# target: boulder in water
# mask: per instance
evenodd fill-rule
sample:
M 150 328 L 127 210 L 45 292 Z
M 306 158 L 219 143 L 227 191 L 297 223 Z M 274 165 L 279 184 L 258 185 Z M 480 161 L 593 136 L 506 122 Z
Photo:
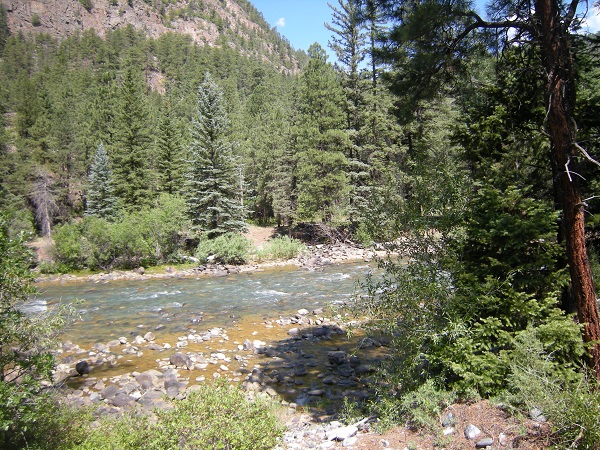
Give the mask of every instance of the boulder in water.
M 81 361 L 76 364 L 75 369 L 77 373 L 81 376 L 85 374 L 89 374 L 91 370 L 91 366 L 90 368 L 88 361 Z
M 188 369 L 190 369 L 194 366 L 189 356 L 179 352 L 177 352 L 170 357 L 170 364 L 171 364 L 177 367 L 184 367 Z

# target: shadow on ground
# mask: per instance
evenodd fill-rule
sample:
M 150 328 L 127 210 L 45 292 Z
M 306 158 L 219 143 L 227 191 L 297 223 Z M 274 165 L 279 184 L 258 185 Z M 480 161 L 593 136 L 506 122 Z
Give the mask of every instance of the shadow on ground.
M 265 392 L 272 396 L 279 395 L 282 400 L 310 412 L 316 420 L 329 420 L 339 412 L 345 400 L 351 403 L 360 404 L 373 396 L 374 372 L 378 364 L 386 357 L 388 340 L 384 338 L 374 338 L 361 336 L 347 337 L 345 332 L 336 325 L 322 325 L 303 328 L 291 328 L 289 338 L 271 343 L 254 351 L 264 356 L 259 363 L 261 368 L 254 368 L 242 385 L 249 391 Z M 249 348 L 254 344 L 248 341 L 244 345 Z

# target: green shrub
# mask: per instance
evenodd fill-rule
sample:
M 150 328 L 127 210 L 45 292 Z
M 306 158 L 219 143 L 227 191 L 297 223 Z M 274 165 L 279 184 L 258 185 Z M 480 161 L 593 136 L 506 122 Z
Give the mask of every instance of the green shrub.
M 148 256 L 156 262 L 172 262 L 176 260 L 178 254 L 184 243 L 185 231 L 188 227 L 188 220 L 185 213 L 186 209 L 186 204 L 184 198 L 166 194 L 162 194 L 159 198 L 155 208 L 149 209 L 136 214 L 133 221 L 136 222 L 139 233 L 148 247 L 150 253 Z
M 82 245 L 85 256 L 85 266 L 94 270 L 100 269 L 105 270 L 109 270 L 115 261 L 117 249 L 115 243 L 114 231 L 117 226 L 105 219 L 92 216 L 88 216 L 84 221 L 82 225 Z
M 43 390 L 43 382 L 51 379 L 54 360 L 55 339 L 65 322 L 67 312 L 65 308 L 38 314 L 25 314 L 21 309 L 22 303 L 36 293 L 32 283 L 33 277 L 29 269 L 30 265 L 29 250 L 25 247 L 22 236 L 15 238 L 8 238 L 8 220 L 0 213 L 0 448 L 7 449 L 34 448 L 27 445 L 37 428 L 45 425 L 46 419 L 43 414 L 43 407 L 49 399 L 47 390 Z
M 123 216 L 119 222 L 110 222 L 105 219 L 88 215 L 82 222 L 66 224 L 57 227 L 54 233 L 54 246 L 53 253 L 59 269 L 68 271 L 79 270 L 83 268 L 110 270 L 114 268 L 133 268 L 142 265 L 148 266 L 175 260 L 183 244 L 187 221 L 184 213 L 185 208 L 183 199 L 165 194 L 159 198 L 156 207 Z
M 433 379 L 429 379 L 414 390 L 391 396 L 389 392 L 383 392 L 376 400 L 367 403 L 367 413 L 378 417 L 377 427 L 379 431 L 384 431 L 400 423 L 404 423 L 408 426 L 417 429 L 425 428 L 434 431 L 441 421 L 442 413 L 458 398 L 454 392 L 438 387 Z
M 76 448 L 83 449 L 117 449 L 122 450 L 144 448 L 151 449 L 223 449 L 250 450 L 271 449 L 275 447 L 278 438 L 284 429 L 277 419 L 271 404 L 264 400 L 249 401 L 240 387 L 231 387 L 222 381 L 211 385 L 202 385 L 199 390 L 192 393 L 184 400 L 175 402 L 173 410 L 157 412 L 157 420 L 155 424 L 146 418 L 131 414 L 119 419 L 104 419 L 98 428 L 92 430 L 85 440 Z
M 52 251 L 53 256 L 59 266 L 67 271 L 80 270 L 86 263 L 86 258 L 82 241 L 83 237 L 83 232 L 81 223 L 75 223 L 64 224 L 56 227 L 53 234 L 54 244 Z
M 401 399 L 401 409 L 404 415 L 408 420 L 409 424 L 417 428 L 428 428 L 433 429 L 441 422 L 441 418 L 443 411 L 456 400 L 456 396 L 451 392 L 437 387 L 432 379 L 429 379 L 416 390 L 404 394 Z
M 89 12 L 93 9 L 94 5 L 92 0 L 79 0 L 80 4 Z
M 196 253 L 196 257 L 202 262 L 207 262 L 210 260 L 224 264 L 244 264 L 249 260 L 250 250 L 252 246 L 251 242 L 246 238 L 240 234 L 234 233 L 228 233 L 213 239 L 203 238 L 199 244 Z
M 271 260 L 288 260 L 294 258 L 306 250 L 306 246 L 300 241 L 286 236 L 284 237 L 277 237 L 265 244 L 262 249 L 258 250 L 256 254 L 258 261 Z
M 39 15 L 35 13 L 31 15 L 31 22 L 32 26 L 37 27 L 41 25 L 41 19 Z
M 519 339 L 510 361 L 509 392 L 503 399 L 511 405 L 522 410 L 527 416 L 533 408 L 540 410 L 552 423 L 556 448 L 569 448 L 592 449 L 600 448 L 600 426 L 598 422 L 600 415 L 600 392 L 597 381 L 592 376 L 588 379 L 573 369 L 567 369 L 557 362 L 553 353 L 546 350 L 537 330 L 531 329 Z

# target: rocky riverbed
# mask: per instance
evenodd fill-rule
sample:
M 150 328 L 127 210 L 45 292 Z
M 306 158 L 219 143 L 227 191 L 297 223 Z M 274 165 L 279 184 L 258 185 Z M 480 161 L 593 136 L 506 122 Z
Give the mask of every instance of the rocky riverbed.
M 524 422 L 515 420 L 500 408 L 484 402 L 452 406 L 441 415 L 438 431 L 424 433 L 401 426 L 382 435 L 373 432 L 374 417 L 348 424 L 340 421 L 337 413 L 344 398 L 362 403 L 373 398 L 375 385 L 374 370 L 387 353 L 388 339 L 357 336 L 350 341 L 346 335 L 342 317 L 322 309 L 300 309 L 294 314 L 256 321 L 250 324 L 202 329 L 202 320 L 178 335 L 166 334 L 158 327 L 149 331 L 140 323 L 138 331 L 109 341 L 85 345 L 66 341 L 57 351 L 58 362 L 54 385 L 72 405 L 95 405 L 97 416 L 121 415 L 127 410 L 151 414 L 157 409 L 171 409 L 174 401 L 184 398 L 200 385 L 218 379 L 241 385 L 249 397 L 265 396 L 280 404 L 288 427 L 278 449 L 354 448 L 359 449 L 386 448 L 431 448 L 443 441 L 445 448 L 543 448 L 549 427 L 541 413 Z M 315 246 L 310 253 L 294 263 L 309 270 L 351 259 L 371 259 L 373 254 Z M 163 276 L 222 275 L 215 271 L 260 270 L 266 265 L 243 267 L 198 266 L 190 272 L 167 272 Z M 129 277 L 139 279 L 151 278 L 156 275 L 123 273 L 115 278 Z M 92 276 L 107 282 L 107 274 Z M 75 281 L 95 281 L 90 276 Z
M 277 329 L 282 339 L 266 342 L 259 338 L 261 332 L 254 332 L 242 341 L 231 341 L 228 330 L 221 328 L 193 331 L 178 337 L 175 343 L 158 343 L 153 331 L 130 338 L 123 337 L 85 349 L 66 341 L 57 352 L 60 362 L 55 373 L 55 386 L 60 388 L 68 402 L 74 405 L 95 405 L 97 416 L 120 415 L 127 411 L 151 414 L 157 409 L 171 409 L 173 401 L 184 398 L 201 384 L 217 379 L 240 384 L 250 399 L 261 395 L 281 404 L 288 429 L 277 449 L 324 449 L 328 448 L 383 449 L 418 449 L 431 448 L 443 441 L 448 449 L 479 448 L 540 448 L 549 428 L 541 411 L 532 411 L 530 419 L 519 422 L 500 408 L 485 402 L 463 405 L 453 405 L 441 414 L 438 433 L 424 433 L 402 426 L 381 435 L 374 432 L 372 426 L 376 419 L 371 417 L 349 424 L 342 423 L 336 415 L 344 398 L 361 403 L 372 398 L 376 381 L 373 376 L 374 369 L 386 355 L 389 341 L 385 338 L 359 337 L 352 341 L 348 340 L 338 318 L 326 318 L 323 310 L 300 309 L 294 315 L 264 321 L 264 329 Z M 151 352 L 156 364 L 153 368 L 114 375 L 109 374 L 125 360 L 142 357 Z M 200 342 L 218 349 L 204 352 L 189 349 Z
M 283 339 L 268 343 L 251 335 L 241 342 L 231 342 L 227 329 L 192 330 L 186 335 L 180 335 L 175 343 L 158 343 L 153 331 L 130 338 L 124 336 L 106 343 L 97 343 L 86 349 L 67 340 L 57 351 L 59 362 L 54 373 L 55 387 L 59 386 L 69 403 L 80 406 L 96 406 L 96 412 L 99 416 L 123 414 L 127 409 L 152 414 L 155 409 L 170 409 L 172 400 L 183 398 L 201 384 L 219 378 L 241 385 L 249 397 L 264 396 L 280 403 L 290 418 L 290 432 L 285 436 L 286 448 L 308 448 L 306 440 L 317 443 L 340 441 L 352 442 L 352 436 L 331 435 L 332 430 L 343 427 L 333 420 L 338 407 L 344 398 L 362 401 L 369 399 L 373 394 L 372 388 L 374 367 L 385 355 L 386 339 L 361 338 L 355 342 L 348 341 L 338 321 L 324 316 L 324 311 L 300 309 L 293 316 L 264 321 L 264 328 L 277 328 Z M 142 357 L 150 351 L 156 364 L 154 368 L 110 376 L 111 369 L 116 369 L 124 361 Z M 224 348 L 206 352 L 188 349 L 198 343 L 205 343 Z M 307 429 L 316 426 L 310 433 L 306 434 Z M 352 351 L 357 343 L 360 350 Z

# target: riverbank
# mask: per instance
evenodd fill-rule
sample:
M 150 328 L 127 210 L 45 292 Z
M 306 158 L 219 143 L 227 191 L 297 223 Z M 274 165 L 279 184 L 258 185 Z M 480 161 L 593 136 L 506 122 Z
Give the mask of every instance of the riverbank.
M 491 442 L 494 448 L 514 448 L 531 449 L 544 448 L 550 425 L 538 419 L 516 419 L 501 408 L 486 401 L 466 404 L 455 404 L 440 412 L 440 423 L 425 431 L 401 426 L 381 434 L 374 432 L 375 418 L 369 417 L 350 423 L 343 423 L 339 415 L 344 400 L 357 404 L 373 400 L 378 381 L 373 375 L 377 365 L 386 355 L 389 342 L 385 337 L 346 336 L 343 323 L 326 311 L 301 309 L 295 314 L 254 324 L 254 331 L 245 330 L 246 338 L 227 329 L 192 330 L 188 335 L 179 336 L 174 344 L 160 343 L 152 332 L 96 344 L 87 350 L 67 341 L 60 351 L 62 361 L 54 376 L 62 381 L 62 392 L 67 402 L 73 405 L 95 407 L 97 417 L 120 416 L 128 410 L 152 415 L 158 409 L 171 409 L 174 402 L 185 398 L 202 384 L 218 379 L 242 386 L 248 398 L 265 397 L 279 404 L 279 415 L 288 428 L 277 449 L 315 449 L 338 448 L 371 449 L 424 449 L 442 445 L 450 449 L 483 448 Z M 141 358 L 144 353 L 151 353 L 156 364 L 154 368 L 112 376 L 103 369 L 116 366 L 128 360 Z M 76 364 L 83 361 L 87 364 L 79 367 L 82 377 L 77 373 Z M 196 344 L 201 344 L 205 349 L 200 351 Z M 265 340 L 266 333 L 272 338 Z
M 174 278 L 189 278 L 205 276 L 213 276 L 217 277 L 240 273 L 250 273 L 279 267 L 294 266 L 309 270 L 315 270 L 328 265 L 360 261 L 370 262 L 377 257 L 383 257 L 387 254 L 384 250 L 367 249 L 346 244 L 337 244 L 331 245 L 319 244 L 306 247 L 307 251 L 295 258 L 283 261 L 270 261 L 254 262 L 242 265 L 198 264 L 193 263 L 182 266 L 163 266 L 159 268 L 151 268 L 147 269 L 143 267 L 128 271 L 119 270 L 82 275 L 66 274 L 41 274 L 35 278 L 35 283 L 76 283 L 89 282 L 94 283 L 121 280 L 140 280 Z

